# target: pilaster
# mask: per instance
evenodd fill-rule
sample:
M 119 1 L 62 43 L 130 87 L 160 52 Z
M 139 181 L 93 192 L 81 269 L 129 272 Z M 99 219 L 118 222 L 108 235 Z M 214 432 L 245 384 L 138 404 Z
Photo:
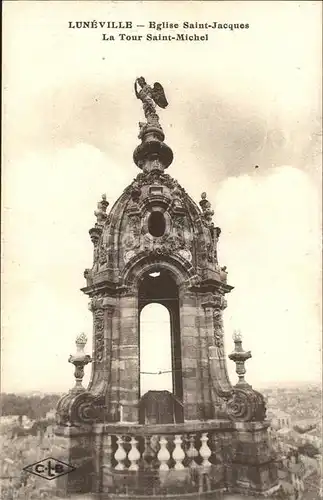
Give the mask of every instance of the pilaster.
M 236 430 L 235 435 L 235 448 L 232 460 L 232 482 L 233 490 L 237 492 L 242 493 L 265 495 L 278 484 L 276 465 L 273 460 L 268 438 L 268 433 L 269 421 L 264 422 L 236 422 L 235 425 Z
M 56 479 L 56 487 L 57 495 L 65 497 L 77 493 L 85 493 L 93 491 L 93 475 L 94 471 L 93 456 L 93 441 L 92 428 L 88 426 L 79 427 L 71 426 L 69 427 L 58 427 L 55 429 L 56 439 L 55 444 L 58 450 L 55 454 L 55 458 L 74 467 L 75 470 Z

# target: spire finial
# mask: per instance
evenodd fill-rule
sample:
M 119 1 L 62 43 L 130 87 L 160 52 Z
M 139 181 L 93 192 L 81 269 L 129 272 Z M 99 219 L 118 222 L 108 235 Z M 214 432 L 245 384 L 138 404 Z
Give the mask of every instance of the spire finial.
M 246 372 L 245 366 L 245 362 L 251 357 L 251 351 L 244 351 L 242 345 L 242 335 L 240 330 L 234 330 L 233 337 L 235 348 L 233 352 L 227 357 L 236 363 L 236 372 L 239 378 L 237 386 L 249 386 L 249 384 L 245 381 L 244 376 Z
M 103 225 L 107 217 L 106 211 L 109 204 L 109 203 L 106 198 L 106 194 L 102 194 L 101 196 L 101 200 L 97 203 L 97 209 L 94 213 L 97 219 L 97 223 L 99 226 Z
M 147 121 L 147 123 L 139 122 L 140 129 L 139 138 L 141 139 L 144 135 L 148 127 L 158 128 L 163 134 L 162 128 L 159 122 L 159 117 L 156 112 L 156 105 L 164 109 L 168 106 L 168 103 L 165 94 L 164 90 L 161 84 L 157 82 L 154 83 L 153 87 L 149 86 L 146 82 L 144 77 L 141 76 L 135 80 L 134 89 L 135 87 L 135 93 L 137 98 L 142 101 L 144 113 Z M 138 91 L 138 85 L 141 88 Z
M 212 218 L 214 214 L 214 212 L 211 208 L 211 203 L 208 201 L 206 192 L 202 192 L 201 195 L 201 199 L 199 203 L 199 204 L 201 207 L 203 213 L 203 217 L 207 224 L 212 224 Z
M 101 233 L 108 216 L 106 212 L 109 205 L 109 203 L 106 198 L 106 194 L 101 194 L 101 200 L 97 204 L 97 210 L 94 211 L 94 214 L 97 220 L 94 226 L 89 231 L 90 236 L 92 243 L 96 246 L 99 241 Z
M 82 381 L 84 376 L 84 368 L 88 363 L 92 362 L 91 356 L 84 353 L 84 348 L 87 342 L 87 337 L 83 332 L 76 337 L 75 345 L 76 343 L 76 352 L 74 355 L 70 355 L 68 361 L 73 364 L 75 368 L 74 375 L 76 383 L 72 391 L 75 392 L 81 392 L 86 391 L 82 385 Z
M 145 78 L 141 76 L 135 80 L 134 87 L 136 97 L 142 101 L 143 109 L 146 120 L 146 122 L 139 122 L 140 133 L 138 137 L 143 142 L 135 149 L 133 157 L 137 166 L 147 172 L 154 170 L 162 171 L 172 163 L 173 159 L 173 154 L 171 149 L 163 142 L 165 137 L 163 130 L 159 122 L 159 117 L 156 111 L 156 106 L 165 109 L 168 105 L 164 90 L 161 84 L 156 81 L 152 87 L 147 84 Z

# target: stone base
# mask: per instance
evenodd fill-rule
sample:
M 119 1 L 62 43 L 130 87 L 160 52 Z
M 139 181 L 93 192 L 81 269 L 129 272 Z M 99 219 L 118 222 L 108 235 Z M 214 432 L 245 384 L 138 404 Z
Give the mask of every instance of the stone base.
M 220 490 L 218 491 L 214 491 L 198 493 L 190 493 L 178 495 L 154 496 L 154 500 L 176 499 L 179 500 L 225 500 L 225 495 L 224 491 Z M 131 500 L 147 500 L 151 500 L 152 497 L 148 495 L 142 496 L 131 495 L 131 497 L 124 495 L 103 494 L 99 495 L 95 495 L 92 500 Z
M 234 494 L 240 494 L 255 498 L 268 497 L 278 487 L 277 472 L 268 443 L 267 422 L 238 422 L 215 420 L 202 422 L 186 422 L 182 424 L 150 425 L 128 424 L 102 424 L 91 427 L 62 427 L 56 429 L 60 452 L 53 457 L 77 468 L 73 472 L 57 479 L 57 491 L 63 498 L 71 494 L 88 493 L 96 494 L 98 499 L 123 499 L 130 498 L 134 500 L 175 498 L 180 500 L 220 498 L 224 491 Z M 123 445 L 127 455 L 130 451 L 130 437 L 135 436 L 141 456 L 147 436 L 162 436 L 168 436 L 170 458 L 174 449 L 174 436 L 180 435 L 185 456 L 183 469 L 175 469 L 174 460 L 170 459 L 169 470 L 164 472 L 159 470 L 160 463 L 156 463 L 159 447 L 155 448 L 152 470 L 147 469 L 142 461 L 139 470 L 130 470 L 130 462 L 126 459 L 123 470 L 116 468 L 117 463 L 114 457 L 117 449 L 117 436 L 124 436 Z M 205 469 L 201 456 L 196 456 L 195 468 L 191 469 L 188 451 L 187 437 L 192 435 L 201 436 L 201 432 L 208 436 L 208 445 L 212 453 L 209 464 Z M 196 449 L 200 449 L 201 444 L 200 437 L 196 437 L 195 442 Z
M 56 437 L 56 450 L 54 458 L 75 467 L 75 470 L 56 479 L 56 495 L 64 498 L 68 497 L 72 494 L 82 493 L 83 494 L 92 492 L 93 464 L 93 440 L 91 430 L 87 427 L 59 427 L 55 429 Z
M 273 460 L 271 448 L 269 448 L 267 428 L 268 430 L 268 422 L 261 423 L 252 422 L 248 423 L 235 423 L 236 432 L 235 439 L 235 449 L 232 458 L 232 478 L 230 488 L 232 491 L 244 494 L 259 496 L 267 496 L 277 487 L 278 483 L 277 469 Z

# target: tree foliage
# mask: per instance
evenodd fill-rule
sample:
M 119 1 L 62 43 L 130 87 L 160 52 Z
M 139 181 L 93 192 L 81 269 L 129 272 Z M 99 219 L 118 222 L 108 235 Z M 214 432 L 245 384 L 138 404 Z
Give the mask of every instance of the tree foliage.
M 28 396 L 12 394 L 1 394 L 1 403 L 2 415 L 6 416 L 11 415 L 26 416 L 31 419 L 41 419 L 45 417 L 47 412 L 56 407 L 58 401 L 61 395 L 56 394 L 48 394 L 44 396 L 32 395 L 34 396 Z

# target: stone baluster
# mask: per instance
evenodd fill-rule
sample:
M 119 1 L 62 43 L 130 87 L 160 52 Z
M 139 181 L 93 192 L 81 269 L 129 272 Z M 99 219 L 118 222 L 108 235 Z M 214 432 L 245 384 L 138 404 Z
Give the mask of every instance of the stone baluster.
M 140 453 L 137 447 L 138 441 L 134 438 L 136 437 L 131 437 L 131 441 L 130 442 L 131 448 L 128 454 L 128 458 L 130 462 L 129 470 L 138 470 L 139 468 L 137 461 L 138 462 L 140 458 Z
M 202 433 L 202 435 L 200 439 L 202 444 L 201 443 L 201 447 L 199 451 L 200 455 L 202 458 L 202 465 L 203 467 L 207 467 L 211 466 L 209 459 L 212 453 L 207 443 L 208 442 L 208 438 L 207 433 Z
M 121 436 L 117 436 L 117 443 L 118 447 L 115 453 L 114 457 L 117 462 L 117 464 L 115 468 L 117 470 L 124 470 L 125 468 L 124 462 L 127 456 L 127 454 L 123 447 L 124 441 L 123 437 Z
M 173 451 L 172 456 L 175 462 L 174 468 L 178 470 L 184 468 L 183 461 L 185 457 L 185 454 L 182 448 L 182 439 L 181 435 L 175 435 L 175 437 L 174 441 L 175 447 Z
M 162 471 L 166 471 L 170 468 L 169 467 L 167 463 L 170 458 L 170 454 L 167 448 L 167 442 L 168 444 L 167 438 L 166 440 L 164 436 L 161 436 L 159 443 L 160 445 L 160 449 L 158 453 L 157 457 L 160 463 L 159 470 Z
M 195 460 L 196 458 L 199 454 L 196 448 L 195 447 L 195 436 L 196 435 L 192 434 L 190 435 L 189 436 L 189 444 L 190 442 L 189 448 L 187 451 L 187 455 L 190 461 L 189 463 L 189 467 L 192 468 L 196 468 L 197 466 L 197 464 Z
M 151 470 L 153 467 L 153 462 L 156 456 L 156 452 L 154 450 L 152 446 L 152 437 L 150 436 L 145 436 L 145 448 L 142 455 L 143 460 L 144 464 L 144 468 L 147 470 Z

